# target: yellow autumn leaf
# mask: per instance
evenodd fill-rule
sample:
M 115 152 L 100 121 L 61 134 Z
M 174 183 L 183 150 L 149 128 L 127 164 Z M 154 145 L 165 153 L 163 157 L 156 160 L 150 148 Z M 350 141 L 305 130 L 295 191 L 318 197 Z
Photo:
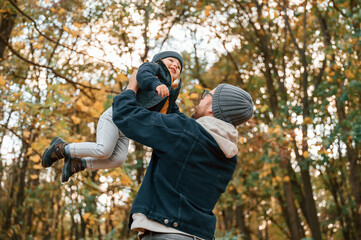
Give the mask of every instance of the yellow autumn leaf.
M 23 134 L 24 138 L 29 138 L 31 133 L 29 132 L 31 131 L 25 131 Z
M 29 159 L 34 162 L 36 163 L 40 162 L 41 158 L 39 155 L 34 155 L 29 158 Z
M 180 97 L 181 98 L 185 100 L 189 100 L 190 98 L 189 94 L 187 93 L 182 93 Z
M 62 15 L 66 13 L 66 10 L 63 8 L 59 8 L 61 9 L 57 12 L 61 15 Z
M 129 175 L 123 174 L 122 175 L 120 179 L 120 181 L 123 186 L 127 186 L 131 184 L 131 181 L 129 177 L 127 176 Z
M 75 23 L 72 24 L 79 29 L 82 28 L 82 24 L 80 23 L 75 22 Z
M 274 129 L 273 128 L 271 132 L 273 133 L 277 133 L 276 134 L 281 132 L 281 129 L 280 125 L 276 125 Z
M 103 103 L 102 103 L 98 101 L 96 102 L 95 103 L 92 108 L 92 116 L 95 117 L 99 117 L 104 111 L 104 107 Z
M 118 216 L 114 214 L 112 214 L 111 213 L 110 218 L 112 221 L 116 221 L 118 218 Z
M 79 124 L 81 121 L 81 119 L 75 116 L 71 116 L 71 118 L 74 124 Z
M 199 97 L 198 93 L 191 93 L 190 96 L 191 99 L 195 99 L 199 98 Z
M 208 5 L 205 7 L 205 15 L 208 16 L 209 16 L 210 12 L 210 11 L 212 8 L 212 6 Z
M 311 117 L 307 117 L 305 118 L 304 119 L 304 123 L 307 124 L 311 124 L 313 122 Z
M 263 105 L 260 110 L 262 114 L 263 113 L 268 109 L 268 106 L 267 105 Z
M 38 38 L 38 42 L 43 42 L 45 38 L 43 37 L 45 36 L 41 36 Z
M 188 107 L 193 107 L 194 105 L 193 101 L 189 100 L 184 100 L 184 104 Z
M 91 213 L 88 212 L 84 214 L 83 217 L 84 221 L 86 221 L 91 218 Z
M 281 182 L 282 180 L 283 179 L 279 176 L 276 176 L 275 178 L 276 182 Z
M 70 31 L 68 27 L 67 26 L 63 26 L 63 30 L 67 32 L 69 32 Z
M 33 152 L 33 148 L 29 147 L 31 148 L 28 148 L 26 155 L 26 156 L 30 156 Z
M 58 11 L 56 9 L 52 7 L 50 10 L 53 12 L 54 12 Z
M 345 72 L 345 76 L 349 79 L 354 79 L 355 77 L 355 76 L 348 68 Z
M 34 180 L 37 179 L 38 179 L 38 175 L 37 174 L 34 174 L 30 175 L 30 178 Z
M 40 163 L 38 164 L 33 165 L 33 169 L 38 170 L 39 170 L 43 168 L 41 164 Z
M 244 194 L 242 194 L 241 197 L 242 200 L 246 200 L 247 198 L 248 197 Z
M 4 86 L 5 84 L 6 86 L 6 81 L 3 76 L 0 76 L 0 85 Z
M 117 74 L 117 78 L 116 76 L 117 81 L 122 82 L 126 81 L 128 78 L 122 73 Z
M 88 112 L 89 108 L 90 107 L 85 106 L 83 102 L 84 101 L 79 100 L 81 101 L 77 101 L 76 103 L 77 109 L 83 112 Z
M 23 93 L 20 91 L 21 92 L 14 93 L 13 96 L 14 98 L 18 98 L 18 97 L 22 96 Z
M 33 47 L 36 49 L 41 49 L 42 47 L 43 46 L 39 43 L 36 43 Z
M 198 89 L 202 89 L 201 85 L 197 84 L 195 84 L 194 87 Z
M 289 182 L 290 181 L 290 177 L 289 176 L 285 176 L 283 179 L 284 182 Z
M 80 36 L 80 32 L 78 31 L 70 31 L 70 33 L 73 37 L 77 37 Z
M 308 158 L 309 156 L 309 152 L 308 151 L 304 151 L 303 154 L 304 158 Z

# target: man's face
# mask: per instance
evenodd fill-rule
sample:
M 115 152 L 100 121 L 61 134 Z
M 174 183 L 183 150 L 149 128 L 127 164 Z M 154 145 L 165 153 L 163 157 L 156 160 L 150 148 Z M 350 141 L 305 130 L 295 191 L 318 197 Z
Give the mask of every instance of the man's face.
M 195 119 L 197 119 L 201 117 L 209 115 L 209 111 L 212 110 L 212 101 L 213 97 L 209 94 L 207 94 L 199 103 L 191 117 Z M 209 92 L 212 94 L 214 94 L 215 90 L 214 88 L 212 91 Z
M 162 60 L 165 65 L 166 65 L 170 72 L 174 80 L 178 78 L 180 74 L 181 67 L 180 63 L 178 59 L 173 57 L 169 57 L 162 59 Z

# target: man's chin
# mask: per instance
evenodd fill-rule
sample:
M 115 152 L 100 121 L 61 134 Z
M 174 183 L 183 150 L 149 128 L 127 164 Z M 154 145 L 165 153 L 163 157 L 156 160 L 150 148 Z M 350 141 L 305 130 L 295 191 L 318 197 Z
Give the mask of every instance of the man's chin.
M 191 115 L 191 119 L 192 118 L 196 120 L 200 118 L 201 117 L 198 111 L 197 110 Z

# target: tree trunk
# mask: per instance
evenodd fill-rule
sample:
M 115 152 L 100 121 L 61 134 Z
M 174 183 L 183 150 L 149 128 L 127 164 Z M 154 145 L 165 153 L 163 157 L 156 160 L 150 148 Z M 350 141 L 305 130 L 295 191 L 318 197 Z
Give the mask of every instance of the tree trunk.
M 293 195 L 292 185 L 290 181 L 286 182 L 284 182 L 283 185 L 286 203 L 287 215 L 289 219 L 289 227 L 291 234 L 291 239 L 294 240 L 299 240 L 303 238 L 304 236 L 304 232 L 302 226 L 300 225 L 300 221 L 297 213 L 297 209 L 295 203 Z
M 243 240 L 250 240 L 251 238 L 249 229 L 246 224 L 245 219 L 243 207 L 242 205 L 237 205 L 236 208 L 236 220 L 237 228 L 239 228 L 241 232 Z
M 25 197 L 25 177 L 27 169 L 28 163 L 29 162 L 27 158 L 25 158 L 25 154 L 28 150 L 28 146 L 23 146 L 20 154 L 19 159 L 23 159 L 22 164 L 22 166 L 20 166 L 20 171 L 19 180 L 18 178 L 19 183 L 18 188 L 19 186 L 18 193 L 16 199 L 16 212 L 14 220 L 14 224 L 18 224 L 23 217 L 24 217 L 23 204 Z
M 1 14 L 0 21 L 0 60 L 1 62 L 3 58 L 4 59 L 5 50 L 8 42 L 10 38 L 12 30 L 14 27 L 17 13 L 15 11 L 11 11 L 9 12 L 5 11 L 5 12 Z M 7 6 L 1 7 L 1 10 L 6 10 L 3 8 L 8 8 L 9 6 L 5 5 Z M 15 5 L 17 2 L 17 0 L 14 0 Z
M 280 160 L 280 166 L 285 176 L 289 177 L 289 181 L 283 181 L 283 190 L 285 198 L 284 200 L 280 193 L 278 198 L 282 211 L 284 217 L 286 221 L 288 227 L 291 234 L 290 238 L 294 240 L 299 240 L 305 237 L 304 231 L 300 223 L 300 220 L 297 212 L 297 208 L 295 202 L 294 194 L 293 189 L 294 187 L 291 180 L 292 178 L 293 170 L 291 166 L 289 158 L 290 154 L 289 150 L 285 146 L 280 146 L 279 152 Z M 277 190 L 281 192 L 280 187 L 276 186 Z M 275 175 L 273 172 L 273 178 Z
M 3 228 L 4 232 L 5 232 L 9 229 L 12 224 L 12 213 L 14 204 L 13 202 L 15 191 L 15 185 L 17 177 L 17 166 L 16 163 L 13 167 L 11 176 L 12 175 L 11 181 L 10 184 L 11 186 L 9 192 L 10 192 L 9 195 L 8 200 L 9 198 L 8 205 L 6 208 L 4 225 Z
M 361 209 L 361 182 L 360 167 L 358 163 L 360 160 L 357 155 L 357 154 L 348 141 L 345 142 L 346 148 L 346 153 L 348 160 L 350 164 L 350 172 L 349 179 L 353 194 L 355 205 L 353 209 L 354 223 L 356 231 L 356 239 L 361 240 L 361 215 L 358 210 Z M 337 113 L 342 130 L 346 133 L 350 132 L 342 122 L 346 119 L 346 115 L 344 103 L 340 102 L 340 100 L 336 98 L 336 105 Z M 339 86 L 342 93 L 342 86 Z

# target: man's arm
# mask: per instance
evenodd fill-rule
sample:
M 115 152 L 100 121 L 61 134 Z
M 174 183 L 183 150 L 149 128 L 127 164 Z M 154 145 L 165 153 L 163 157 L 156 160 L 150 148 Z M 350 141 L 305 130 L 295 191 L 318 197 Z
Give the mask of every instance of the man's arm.
M 129 82 L 126 88 L 126 90 L 131 90 L 135 92 L 136 95 L 139 88 L 139 84 L 136 77 L 138 73 L 138 72 L 136 69 L 132 74 L 128 80 L 129 80 Z
M 126 90 L 114 98 L 113 103 L 113 121 L 115 124 L 127 137 L 154 149 L 165 153 L 169 151 L 171 146 L 176 142 L 183 132 L 183 130 L 189 122 L 189 118 L 183 114 L 179 115 L 174 114 L 168 115 L 162 114 L 158 112 L 150 111 L 141 106 L 136 100 L 136 94 L 139 87 L 136 80 L 134 72 L 129 80 L 129 84 Z

